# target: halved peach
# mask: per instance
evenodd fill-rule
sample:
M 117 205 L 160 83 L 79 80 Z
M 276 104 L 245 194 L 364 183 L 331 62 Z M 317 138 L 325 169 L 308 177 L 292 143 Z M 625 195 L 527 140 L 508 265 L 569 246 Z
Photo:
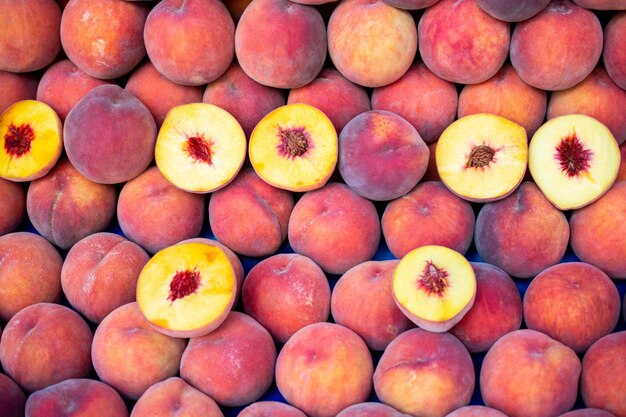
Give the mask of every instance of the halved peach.
M 561 210 L 580 208 L 596 200 L 607 191 L 616 179 L 621 160 L 619 148 L 614 137 L 606 126 L 590 116 L 576 114 L 557 117 L 548 121 L 537 130 L 530 143 L 529 150 L 529 170 L 536 184 L 550 201 Z
M 143 314 L 156 330 L 168 336 L 186 338 L 203 336 L 215 329 L 223 322 L 233 306 L 237 289 L 237 282 L 233 268 L 226 254 L 217 246 L 201 243 L 182 243 L 161 250 L 151 258 L 141 271 L 137 284 L 137 302 Z
M 327 182 L 334 170 L 338 159 L 338 139 L 336 131 L 330 119 L 319 109 L 303 103 L 285 105 L 271 112 L 258 123 L 251 135 L 249 146 L 249 158 L 255 171 L 264 181 L 276 187 L 296 192 L 311 191 L 322 187 Z
M 61 122 L 55 111 L 45 103 L 34 100 L 23 100 L 15 103 L 7 108 L 0 116 L 0 177 L 10 180 L 20 182 L 33 180 L 44 176 L 55 164 L 61 154 L 63 143 L 63 132 Z
M 238 121 L 229 113 L 217 106 L 206 103 L 192 103 L 177 106 L 171 109 L 165 117 L 157 138 L 155 152 L 156 165 L 163 175 L 177 187 L 188 192 L 207 193 L 223 187 L 232 181 L 242 166 L 246 155 L 246 136 Z
M 475 298 L 476 290 L 476 281 L 474 272 L 470 264 L 463 255 L 447 247 L 432 245 L 428 245 L 412 250 L 401 259 L 394 272 L 392 285 L 394 299 L 399 307 L 409 319 L 423 329 L 433 332 L 445 332 L 459 322 L 472 306 Z
M 526 132 L 523 127 L 505 118 L 493 114 L 479 113 L 463 117 L 452 123 L 441 135 L 436 148 L 436 165 L 441 179 L 450 190 L 464 199 L 475 202 L 486 202 L 493 201 L 506 197 L 521 183 L 526 170 L 528 149 Z

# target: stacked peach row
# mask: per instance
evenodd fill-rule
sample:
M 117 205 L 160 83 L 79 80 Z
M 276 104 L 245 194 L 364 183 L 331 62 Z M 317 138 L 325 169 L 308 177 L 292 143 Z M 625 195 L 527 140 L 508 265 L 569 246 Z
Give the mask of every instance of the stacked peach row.
M 0 228 L 0 415 L 11 417 L 275 416 L 626 417 L 626 293 L 626 183 L 626 2 L 622 0 L 223 0 L 126 1 L 122 0 L 0 0 Z

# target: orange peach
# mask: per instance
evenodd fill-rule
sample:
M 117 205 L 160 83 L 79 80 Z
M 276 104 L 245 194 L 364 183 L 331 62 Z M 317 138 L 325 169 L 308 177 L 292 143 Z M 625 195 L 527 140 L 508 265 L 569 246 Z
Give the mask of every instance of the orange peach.
M 258 401 L 244 408 L 238 415 L 238 417 L 306 417 L 306 415 L 296 408 L 284 403 L 276 401 Z
M 517 22 L 526 20 L 537 14 L 547 6 L 550 2 L 550 0 L 497 0 L 476 0 L 479 6 L 486 12 L 498 19 L 510 22 Z
M 342 410 L 336 417 L 409 417 L 405 414 L 401 413 L 393 408 L 381 403 L 367 402 L 365 403 L 356 404 Z
M 626 49 L 623 40 L 626 35 L 626 12 L 621 12 L 614 15 L 608 23 L 605 29 L 604 36 L 603 63 L 608 73 L 614 82 L 623 89 L 626 89 Z
M 26 213 L 26 192 L 22 184 L 0 178 L 0 213 L 4 213 L 0 220 L 0 236 L 1 236 L 14 231 L 19 227 Z
M 0 373 L 0 392 L 2 392 L 2 396 L 0 396 L 0 408 L 3 412 L 5 417 L 23 417 L 26 400 L 26 397 L 20 388 L 12 379 L 5 375 Z
M 465 406 L 458 409 L 447 415 L 446 417 L 508 417 L 503 413 L 495 409 L 483 406 Z
M 0 70 L 0 113 L 4 112 L 9 106 L 19 101 L 26 100 L 33 100 L 36 98 L 38 85 L 39 81 L 37 76 L 33 74 L 22 74 L 5 71 Z

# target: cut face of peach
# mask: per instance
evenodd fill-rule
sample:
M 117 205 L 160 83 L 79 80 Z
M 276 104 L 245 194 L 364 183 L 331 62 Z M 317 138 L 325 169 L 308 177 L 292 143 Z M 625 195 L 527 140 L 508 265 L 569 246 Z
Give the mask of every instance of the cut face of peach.
M 45 103 L 33 100 L 24 100 L 15 103 L 6 109 L 0 116 L 0 177 L 10 180 L 20 182 L 33 180 L 44 176 L 55 164 L 61 154 L 63 141 L 61 121 L 55 111 Z
M 158 134 L 155 151 L 156 165 L 161 172 L 172 184 L 183 190 L 196 193 L 207 193 L 224 187 L 236 176 L 244 162 L 246 154 L 246 139 L 245 134 L 239 123 L 231 114 L 217 106 L 205 103 L 192 103 L 174 107 L 168 113 Z
M 526 170 L 528 149 L 526 132 L 523 127 L 507 119 L 493 114 L 480 113 L 463 117 L 452 123 L 441 135 L 436 150 L 436 163 L 441 179 L 450 190 L 464 199 L 475 202 L 487 202 L 504 198 L 516 188 L 523 178 Z
M 303 192 L 318 189 L 326 183 L 333 172 L 338 159 L 338 139 L 336 131 L 331 121 L 323 112 L 312 106 L 300 103 L 282 106 L 265 116 L 257 125 L 251 135 L 249 146 L 249 155 L 253 168 L 262 179 L 275 187 L 296 192 Z
M 183 243 L 161 250 L 151 258 L 141 271 L 137 285 L 137 302 L 144 316 L 157 330 L 169 336 L 186 338 L 204 336 L 219 326 L 231 310 L 237 289 L 235 274 L 227 256 L 219 247 L 202 243 Z
M 550 201 L 561 210 L 566 210 L 580 208 L 596 200 L 607 191 L 616 179 L 621 160 L 619 146 L 608 128 L 602 123 L 591 117 L 579 114 L 555 117 L 540 127 L 531 140 L 529 148 L 529 170 L 536 184 Z
M 434 332 L 445 332 L 457 324 L 472 306 L 474 301 L 476 290 L 476 281 L 474 272 L 469 262 L 459 253 L 451 249 L 441 246 L 430 245 L 414 249 L 402 258 L 394 271 L 393 280 L 393 295 L 396 303 L 406 316 L 421 328 Z

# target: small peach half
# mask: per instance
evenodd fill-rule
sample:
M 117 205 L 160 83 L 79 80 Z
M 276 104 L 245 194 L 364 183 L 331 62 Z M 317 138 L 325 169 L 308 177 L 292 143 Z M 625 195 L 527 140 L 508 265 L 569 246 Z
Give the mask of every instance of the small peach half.
M 459 322 L 472 306 L 475 298 L 476 290 L 476 281 L 474 272 L 470 264 L 463 255 L 447 247 L 432 245 L 428 245 L 412 250 L 403 257 L 394 270 L 392 287 L 394 300 L 403 313 L 419 327 L 432 332 L 445 332 Z
M 299 192 L 311 191 L 322 187 L 328 180 L 336 167 L 338 156 L 338 136 L 330 119 L 320 110 L 308 104 L 298 103 L 282 106 L 266 115 L 257 125 L 251 135 L 249 145 L 249 157 L 254 170 L 264 181 L 278 188 Z
M 436 150 L 436 164 L 440 178 L 449 189 L 460 197 L 473 202 L 490 202 L 506 197 L 517 187 L 522 180 L 526 171 L 528 149 L 526 132 L 523 127 L 503 117 L 486 113 L 478 113 L 461 118 L 449 125 L 439 138 Z
M 179 244 L 165 248 L 155 254 L 142 269 L 137 284 L 137 302 L 143 314 L 156 330 L 169 336 L 185 338 L 198 337 L 208 334 L 223 322 L 233 306 L 237 289 L 237 282 L 233 268 L 227 255 L 217 246 L 202 243 L 193 242 Z
M 621 159 L 619 147 L 613 135 L 605 125 L 592 117 L 580 114 L 575 114 L 556 117 L 543 124 L 534 135 L 529 145 L 529 170 L 535 182 L 549 201 L 561 210 L 566 210 L 580 208 L 596 200 L 608 190 L 616 179 L 619 170 Z
M 191 103 L 174 107 L 167 114 L 159 131 L 156 143 L 155 154 L 156 165 L 163 175 L 178 188 L 192 193 L 208 193 L 223 187 L 233 180 L 241 168 L 245 159 L 247 143 L 245 133 L 236 119 L 224 109 L 208 103 Z
M 45 103 L 34 100 L 23 100 L 15 103 L 7 108 L 0 116 L 0 177 L 9 180 L 19 182 L 30 181 L 44 176 L 55 164 L 60 157 L 63 145 L 63 131 L 61 122 L 55 111 Z

